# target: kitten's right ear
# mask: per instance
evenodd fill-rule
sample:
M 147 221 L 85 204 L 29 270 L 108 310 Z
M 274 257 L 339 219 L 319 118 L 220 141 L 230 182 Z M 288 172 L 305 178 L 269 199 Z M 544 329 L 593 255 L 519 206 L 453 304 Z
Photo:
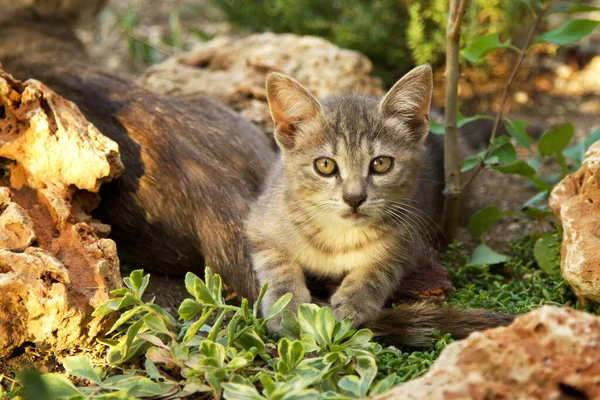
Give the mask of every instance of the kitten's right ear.
M 266 77 L 266 84 L 267 98 L 272 118 L 275 124 L 275 137 L 277 141 L 283 148 L 290 149 L 294 147 L 297 134 L 301 129 L 303 124 L 312 120 L 320 116 L 322 112 L 321 105 L 312 94 L 297 81 L 283 74 L 272 72 Z

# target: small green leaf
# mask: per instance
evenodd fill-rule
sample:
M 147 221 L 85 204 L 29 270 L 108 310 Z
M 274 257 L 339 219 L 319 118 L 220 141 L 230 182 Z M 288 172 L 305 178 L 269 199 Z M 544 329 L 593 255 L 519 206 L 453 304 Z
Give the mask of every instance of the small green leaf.
M 388 391 L 394 385 L 396 378 L 396 374 L 392 373 L 384 378 L 384 379 L 377 382 L 372 386 L 368 396 L 374 396 L 382 394 Z
M 479 211 L 470 218 L 469 223 L 469 228 L 470 232 L 473 237 L 478 237 L 489 230 L 489 229 L 503 217 L 507 214 L 500 212 L 497 206 L 491 205 Z
M 260 307 L 260 306 L 268 288 L 268 284 L 266 282 L 261 288 L 259 295 L 256 301 L 253 306 L 253 317 L 258 318 Z M 295 309 L 294 312 L 296 311 Z
M 300 335 L 300 326 L 296 317 L 293 313 L 287 310 L 283 310 L 282 315 L 282 321 L 281 326 L 283 335 L 291 340 L 299 339 Z
M 357 357 L 357 363 L 356 370 L 360 376 L 360 397 L 364 397 L 367 395 L 369 387 L 370 387 L 377 373 L 377 367 L 375 359 L 371 355 L 367 356 L 361 356 Z
M 505 118 L 506 128 L 509 134 L 523 147 L 530 151 L 531 151 L 531 146 L 533 139 L 527 135 L 526 130 L 528 122 L 524 121 L 513 121 L 509 119 Z
M 206 285 L 202 280 L 192 273 L 188 272 L 185 277 L 185 282 L 186 288 L 191 295 L 194 296 L 197 301 L 202 304 L 215 305 L 217 304 L 215 299 L 211 294 Z
M 500 42 L 499 33 L 490 33 L 473 40 L 462 52 L 462 56 L 472 63 L 480 60 L 488 54 L 499 49 L 510 49 L 519 52 L 520 50 L 511 44 L 510 39 L 504 42 Z
M 351 346 L 362 345 L 367 343 L 372 339 L 373 335 L 373 333 L 368 329 L 360 329 L 347 341 L 343 344 L 346 345 Z
M 484 244 L 480 244 L 474 251 L 469 262 L 469 265 L 490 265 L 502 263 L 508 261 L 510 258 L 494 251 L 490 248 Z
M 580 19 L 570 20 L 560 27 L 554 30 L 545 33 L 540 36 L 540 41 L 545 41 L 560 45 L 565 45 L 579 40 L 588 35 L 600 25 L 600 21 L 596 20 Z
M 170 335 L 171 333 L 165 324 L 164 320 L 160 317 L 156 315 L 148 314 L 142 319 L 148 328 L 155 332 Z
M 333 341 L 333 331 L 336 323 L 334 315 L 332 311 L 329 307 L 321 307 L 316 314 L 316 318 L 313 323 L 314 323 L 315 328 L 319 335 L 323 340 L 320 344 L 327 344 L 331 345 Z
M 253 385 L 248 385 L 236 383 L 223 383 L 222 386 L 224 390 L 224 398 L 231 399 L 239 399 L 258 400 L 262 400 L 267 398 L 261 396 Z
M 100 377 L 93 367 L 91 361 L 88 357 L 84 356 L 72 356 L 64 358 L 63 365 L 67 373 L 73 376 L 87 379 L 92 382 L 98 385 L 101 385 L 102 381 Z
M 259 379 L 263 388 L 263 392 L 269 397 L 275 390 L 276 389 L 276 385 L 272 378 L 267 374 L 266 373 L 262 373 L 259 375 Z
M 322 339 L 319 334 L 315 327 L 317 314 L 319 307 L 314 304 L 301 304 L 298 309 L 298 321 L 302 332 L 309 335 L 313 338 L 321 345 L 323 339 Z
M 516 174 L 528 178 L 532 177 L 536 174 L 536 170 L 532 166 L 527 163 L 523 161 L 519 161 L 508 165 L 491 167 L 493 169 L 506 174 Z
M 549 232 L 543 234 L 536 242 L 534 246 L 534 254 L 536 261 L 542 270 L 544 270 L 547 274 L 552 275 L 560 273 L 560 247 L 556 232 Z
M 523 204 L 521 208 L 526 209 L 533 206 L 538 203 L 544 200 L 548 197 L 549 193 L 549 191 L 543 191 L 539 193 L 532 197 Z
M 462 161 L 461 172 L 465 172 L 470 170 L 476 167 L 482 163 L 483 162 L 483 158 L 477 154 L 477 155 L 468 156 Z
M 359 377 L 352 375 L 348 376 L 344 376 L 338 383 L 338 387 L 349 393 L 356 398 L 361 398 L 361 386 Z
M 194 300 L 190 299 L 185 299 L 180 306 L 178 310 L 178 314 L 183 321 L 188 321 L 195 317 L 198 313 L 202 311 L 203 307 L 202 305 Z
M 160 374 L 160 373 L 155 365 L 150 358 L 146 358 L 144 364 L 144 368 L 149 377 L 153 379 L 158 381 L 166 379 Z
M 516 151 L 513 145 L 509 142 L 501 145 L 492 151 L 491 155 L 497 158 L 496 162 L 503 165 L 512 164 L 517 161 Z
M 553 155 L 566 149 L 574 134 L 574 126 L 570 123 L 566 123 L 553 130 L 547 132 L 543 134 L 538 143 L 538 151 L 543 156 Z
M 591 134 L 582 142 L 565 150 L 563 155 L 571 159 L 575 162 L 574 168 L 579 168 L 584 158 L 585 154 L 591 145 L 600 139 L 600 128 L 598 128 Z
M 259 335 L 253 330 L 246 330 L 234 343 L 241 348 L 246 350 L 250 350 L 253 346 L 257 349 L 258 353 L 263 353 L 265 350 L 265 346 L 263 341 Z
M 17 372 L 16 377 L 23 385 L 26 399 L 31 399 L 82 400 L 86 398 L 67 378 L 60 374 L 56 373 L 50 373 L 42 375 L 36 372 Z
M 552 13 L 569 13 L 588 12 L 599 11 L 600 9 L 599 7 L 592 6 L 588 5 L 576 4 L 562 4 L 555 7 L 552 11 Z
M 267 314 L 263 319 L 268 320 L 274 317 L 282 311 L 287 305 L 291 300 L 293 295 L 290 293 L 288 293 L 283 296 L 277 300 L 275 302 Z

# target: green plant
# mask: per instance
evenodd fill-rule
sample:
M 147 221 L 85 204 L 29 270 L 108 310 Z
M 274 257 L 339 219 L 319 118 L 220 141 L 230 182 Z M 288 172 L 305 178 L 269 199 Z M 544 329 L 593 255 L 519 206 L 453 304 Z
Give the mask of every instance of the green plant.
M 494 170 L 502 173 L 519 175 L 528 180 L 539 192 L 523 205 L 522 214 L 527 218 L 537 221 L 542 232 L 537 235 L 537 239 L 542 241 L 537 247 L 536 257 L 545 268 L 551 268 L 550 262 L 555 259 L 554 255 L 546 252 L 554 252 L 550 240 L 551 236 L 544 234 L 543 219 L 552 214 L 538 203 L 547 198 L 555 183 L 570 172 L 567 156 L 573 157 L 572 167 L 578 166 L 587 147 L 600 137 L 598 130 L 580 145 L 567 148 L 574 135 L 574 126 L 570 123 L 566 123 L 543 134 L 538 142 L 536 152 L 532 147 L 534 140 L 526 134 L 527 123 L 523 121 L 513 121 L 504 117 L 509 135 L 529 154 L 529 159 L 519 161 L 515 147 L 509 137 L 496 137 L 496 132 L 500 122 L 503 118 L 504 107 L 510 87 L 528 50 L 540 26 L 547 16 L 554 13 L 573 13 L 597 9 L 593 7 L 576 5 L 551 9 L 551 3 L 527 0 L 522 2 L 528 7 L 535 19 L 521 49 L 513 46 L 509 40 L 502 42 L 498 33 L 490 33 L 470 42 L 466 48 L 462 50 L 462 56 L 470 62 L 479 62 L 487 55 L 495 51 L 506 50 L 517 52 L 518 58 L 506 83 L 500 106 L 500 110 L 495 119 L 490 141 L 487 149 L 464 159 L 461 164 L 461 172 L 473 171 L 462 187 L 467 187 L 483 169 Z M 510 212 L 501 212 L 496 206 L 489 206 L 476 214 L 470 219 L 469 227 L 473 236 L 481 238 L 482 244 L 476 248 L 470 261 L 471 264 L 495 264 L 507 261 L 507 257 L 494 251 L 486 245 L 484 233 L 502 217 L 516 215 Z M 446 137 L 446 198 L 445 233 L 449 240 L 453 239 L 458 219 L 459 206 L 455 203 L 460 196 L 459 177 L 458 173 L 451 173 L 456 166 L 451 157 L 456 155 L 456 141 Z M 534 44 L 546 42 L 562 45 L 574 42 L 588 35 L 599 25 L 600 21 L 574 19 L 553 30 L 540 35 Z M 539 177 L 537 158 L 554 157 L 562 172 L 555 177 Z M 432 124 L 431 129 L 433 133 L 443 133 L 443 127 L 438 124 Z M 448 120 L 447 128 L 460 125 L 461 119 L 455 122 Z M 465 5 L 467 0 L 462 0 L 461 7 Z M 465 117 L 459 115 L 464 123 Z M 474 119 L 482 118 L 476 115 Z
M 448 18 L 447 3 L 435 0 L 402 1 L 384 0 L 348 0 L 341 2 L 310 0 L 271 0 L 260 2 L 252 2 L 240 0 L 212 0 L 231 22 L 256 32 L 271 31 L 278 33 L 289 32 L 304 35 L 311 35 L 323 37 L 342 47 L 358 50 L 369 57 L 374 64 L 375 73 L 383 78 L 387 84 L 391 84 L 416 63 L 435 63 L 443 59 L 445 51 L 445 28 Z M 467 14 L 463 38 L 464 44 L 483 34 L 502 30 L 512 32 L 518 25 L 524 6 L 513 0 L 475 0 Z
M 11 399 L 18 398 L 22 393 L 22 386 L 14 379 L 12 379 L 4 375 L 0 374 L 0 399 Z
M 142 296 L 149 283 L 149 275 L 144 276 L 140 269 L 124 279 L 125 287 L 111 292 L 116 297 L 99 306 L 93 315 L 105 315 L 119 311 L 121 315 L 110 330 L 111 337 L 101 341 L 109 347 L 107 361 L 110 368 L 94 368 L 90 360 L 83 356 L 67 357 L 63 365 L 69 375 L 86 381 L 87 386 L 76 386 L 60 374 L 22 373 L 17 377 L 28 393 L 40 397 L 44 396 L 38 389 L 55 399 L 102 398 L 127 398 L 171 394 L 183 395 L 201 392 L 211 393 L 215 397 L 269 399 L 339 398 L 347 399 L 382 393 L 394 384 L 422 374 L 450 339 L 448 335 L 438 337 L 436 347 L 432 352 L 409 354 L 371 342 L 372 334 L 368 329 L 354 330 L 349 319 L 337 323 L 330 308 L 308 304 L 301 305 L 297 316 L 283 310 L 282 327 L 285 337 L 278 338 L 265 332 L 266 321 L 280 314 L 292 296 L 287 294 L 278 300 L 264 318 L 258 314 L 260 302 L 266 291 L 266 285 L 262 290 L 258 301 L 251 307 L 245 299 L 237 306 L 226 304 L 222 296 L 222 279 L 206 269 L 204 281 L 191 273 L 185 277 L 186 288 L 193 298 L 184 300 L 178 311 L 181 323 L 152 301 L 144 302 Z M 382 364 L 383 375 L 377 364 L 378 359 Z M 399 375 L 395 374 L 391 367 L 398 367 Z M 142 359 L 142 369 L 136 368 Z

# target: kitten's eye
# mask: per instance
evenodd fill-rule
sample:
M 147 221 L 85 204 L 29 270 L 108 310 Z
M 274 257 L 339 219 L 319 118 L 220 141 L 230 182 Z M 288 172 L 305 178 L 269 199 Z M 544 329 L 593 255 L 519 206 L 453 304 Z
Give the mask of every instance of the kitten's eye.
M 380 156 L 375 158 L 371 161 L 371 165 L 370 167 L 371 171 L 377 174 L 383 174 L 388 172 L 392 168 L 393 164 L 393 158 L 385 156 Z
M 337 165 L 334 160 L 324 157 L 315 160 L 314 165 L 315 169 L 320 175 L 325 176 L 330 176 L 334 175 L 337 171 Z

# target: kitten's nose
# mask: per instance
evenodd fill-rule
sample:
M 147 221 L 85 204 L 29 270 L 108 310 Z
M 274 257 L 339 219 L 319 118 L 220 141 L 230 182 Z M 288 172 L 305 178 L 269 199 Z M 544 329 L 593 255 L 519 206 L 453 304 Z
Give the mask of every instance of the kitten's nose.
M 367 197 L 367 195 L 363 193 L 358 193 L 356 194 L 348 194 L 343 196 L 344 201 L 353 208 L 354 212 L 356 212 L 360 206 L 361 205 L 366 201 Z

